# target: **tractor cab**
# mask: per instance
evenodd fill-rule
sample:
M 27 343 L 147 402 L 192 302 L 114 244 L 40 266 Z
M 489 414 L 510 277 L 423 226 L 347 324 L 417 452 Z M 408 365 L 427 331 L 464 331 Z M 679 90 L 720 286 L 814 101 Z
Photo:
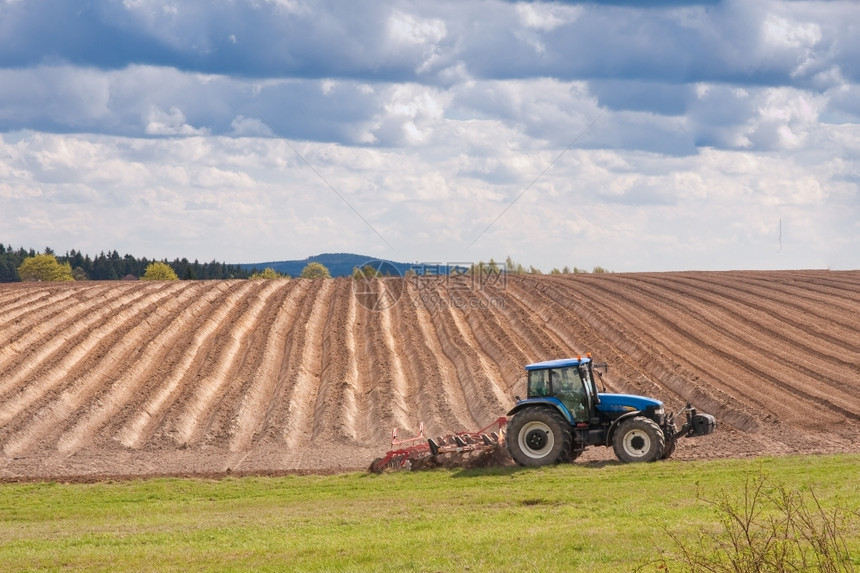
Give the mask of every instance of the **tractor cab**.
M 599 402 L 599 397 L 593 374 L 591 357 L 580 357 L 542 362 L 528 365 L 526 369 L 528 377 L 527 388 L 529 399 L 547 399 L 552 402 L 558 401 L 562 404 L 569 415 L 571 423 L 583 423 L 589 421 Z

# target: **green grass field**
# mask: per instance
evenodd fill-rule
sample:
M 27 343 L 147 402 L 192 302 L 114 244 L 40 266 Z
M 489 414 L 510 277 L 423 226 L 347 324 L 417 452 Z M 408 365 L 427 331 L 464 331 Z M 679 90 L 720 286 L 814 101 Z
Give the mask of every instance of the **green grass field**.
M 486 470 L 407 472 L 378 475 L 362 474 L 206 479 L 154 479 L 86 484 L 38 483 L 0 485 L 0 571 L 66 570 L 103 571 L 419 571 L 423 572 L 630 571 L 675 548 L 666 530 L 692 540 L 698 530 L 716 523 L 714 508 L 697 499 L 697 492 L 741 494 L 748 479 L 765 471 L 773 481 L 805 492 L 812 488 L 824 506 L 860 511 L 860 455 L 841 455 L 625 465 L 575 464 L 536 469 L 499 468 Z M 856 568 L 860 564 L 860 541 L 853 530 L 847 542 Z M 642 570 L 656 571 L 653 563 Z

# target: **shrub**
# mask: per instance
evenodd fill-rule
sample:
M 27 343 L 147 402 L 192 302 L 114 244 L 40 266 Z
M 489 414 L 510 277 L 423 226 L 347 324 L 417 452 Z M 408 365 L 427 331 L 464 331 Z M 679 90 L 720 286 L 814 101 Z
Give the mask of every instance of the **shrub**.
M 146 268 L 142 280 L 178 280 L 178 277 L 175 271 L 167 263 L 161 262 L 152 262 Z
M 266 267 L 262 272 L 255 272 L 248 278 L 252 280 L 265 279 L 291 278 L 288 275 L 280 273 L 270 267 Z
M 301 272 L 300 277 L 313 279 L 322 278 L 331 278 L 330 272 L 325 266 L 318 262 L 309 262 Z
M 716 512 L 718 523 L 717 529 L 701 527 L 692 543 L 674 532 L 667 532 L 677 547 L 677 554 L 660 559 L 660 569 L 676 571 L 672 563 L 680 564 L 682 571 L 695 571 L 743 573 L 788 572 L 849 572 L 854 571 L 845 536 L 855 528 L 858 515 L 841 508 L 825 509 L 812 489 L 805 495 L 800 491 L 775 483 L 765 474 L 747 480 L 739 499 L 734 499 L 725 491 L 711 498 L 699 494 L 698 499 L 712 506 Z
M 50 254 L 42 254 L 26 258 L 18 268 L 18 274 L 22 281 L 43 281 L 47 282 L 68 281 L 74 281 L 71 267 L 69 263 L 60 264 L 54 255 Z

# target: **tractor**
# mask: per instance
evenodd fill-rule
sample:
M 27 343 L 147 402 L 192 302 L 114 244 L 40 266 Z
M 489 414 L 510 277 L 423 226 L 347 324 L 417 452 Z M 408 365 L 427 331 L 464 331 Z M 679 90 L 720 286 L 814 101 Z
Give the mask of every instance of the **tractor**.
M 601 377 L 609 370 L 607 364 L 594 364 L 590 353 L 583 357 L 553 360 L 527 365 L 527 399 L 516 398 L 517 402 L 508 414 L 506 433 L 507 448 L 514 461 L 523 466 L 538 466 L 575 460 L 588 446 L 611 446 L 621 462 L 652 462 L 669 458 L 674 451 L 677 440 L 685 436 L 700 436 L 712 433 L 717 425 L 713 415 L 699 413 L 688 403 L 678 414 L 686 413 L 686 419 L 680 430 L 675 427 L 675 414 L 665 412 L 662 401 L 647 397 L 599 392 L 594 373 Z

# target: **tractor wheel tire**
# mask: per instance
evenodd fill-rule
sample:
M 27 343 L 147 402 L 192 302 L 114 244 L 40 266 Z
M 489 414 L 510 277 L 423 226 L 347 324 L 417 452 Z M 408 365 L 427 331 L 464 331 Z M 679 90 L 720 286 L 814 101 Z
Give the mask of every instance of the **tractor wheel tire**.
M 568 461 L 571 457 L 572 441 L 571 427 L 559 412 L 545 407 L 531 407 L 520 411 L 512 418 L 507 427 L 507 447 L 512 458 L 518 465 L 534 467 Z
M 663 431 L 653 420 L 642 416 L 638 416 L 622 422 L 613 434 L 612 442 L 614 451 L 619 460 L 626 463 L 637 462 L 653 462 L 659 460 L 663 456 L 665 448 L 665 437 Z

